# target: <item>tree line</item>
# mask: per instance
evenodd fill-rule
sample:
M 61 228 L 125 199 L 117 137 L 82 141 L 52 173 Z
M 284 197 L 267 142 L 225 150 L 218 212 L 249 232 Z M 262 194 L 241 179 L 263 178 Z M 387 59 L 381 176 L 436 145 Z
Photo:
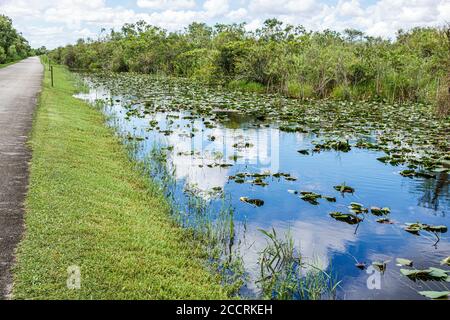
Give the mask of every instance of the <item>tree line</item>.
M 26 57 L 43 54 L 46 52 L 45 46 L 38 49 L 32 49 L 27 40 L 13 27 L 12 20 L 8 17 L 4 15 L 0 14 L 0 64 L 3 64 L 26 58 Z
M 332 30 L 310 31 L 303 27 L 286 24 L 276 19 L 269 19 L 256 31 L 246 31 L 245 24 L 217 24 L 212 27 L 202 23 L 192 23 L 182 31 L 170 32 L 142 21 L 132 24 L 126 24 L 118 31 L 112 29 L 107 32 L 103 29 L 98 39 L 81 39 L 75 44 L 53 50 L 50 54 L 51 59 L 75 69 L 96 70 L 108 70 L 116 72 L 134 72 L 195 78 L 203 81 L 224 83 L 231 87 L 249 90 L 277 92 L 296 98 L 308 99 L 312 98 L 353 99 L 357 100 L 376 99 L 392 102 L 412 101 L 436 104 L 448 100 L 447 84 L 450 67 L 450 45 L 445 28 L 431 27 L 419 27 L 406 31 L 398 29 L 395 41 L 369 36 L 358 30 L 348 29 L 341 33 Z

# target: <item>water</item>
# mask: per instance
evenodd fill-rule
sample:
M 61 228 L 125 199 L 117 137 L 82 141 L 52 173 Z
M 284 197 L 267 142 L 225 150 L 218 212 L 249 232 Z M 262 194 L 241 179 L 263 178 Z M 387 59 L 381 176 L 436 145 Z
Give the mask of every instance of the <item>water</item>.
M 446 233 L 436 235 L 421 231 L 419 236 L 404 231 L 405 223 L 412 222 L 449 226 L 450 193 L 447 173 L 439 173 L 436 179 L 406 178 L 399 174 L 406 166 L 392 166 L 375 160 L 385 152 L 354 148 L 350 152 L 326 151 L 304 155 L 296 151 L 311 148 L 317 138 L 315 133 L 281 132 L 277 122 L 264 119 L 260 121 L 237 112 L 213 111 L 202 117 L 180 107 L 178 111 L 148 113 L 138 115 L 128 112 L 143 106 L 136 102 L 138 94 L 133 95 L 116 87 L 90 82 L 90 92 L 76 96 L 92 103 L 104 100 L 105 112 L 111 116 L 110 121 L 122 135 L 139 137 L 139 158 L 143 159 L 156 145 L 173 146 L 167 161 L 176 168 L 177 196 L 182 201 L 185 190 L 192 190 L 218 208 L 221 203 L 213 195 L 224 192 L 235 210 L 234 220 L 239 227 L 236 235 L 242 242 L 241 246 L 245 267 L 251 278 L 242 290 L 243 296 L 257 296 L 258 289 L 254 282 L 258 274 L 258 253 L 266 246 L 266 239 L 258 229 L 275 229 L 280 235 L 290 230 L 296 245 L 303 255 L 326 270 L 332 270 L 341 282 L 338 297 L 346 299 L 420 299 L 417 290 L 449 290 L 449 283 L 422 281 L 415 282 L 401 275 L 394 259 L 401 258 L 413 259 L 415 269 L 425 269 L 431 266 L 444 268 L 438 263 L 450 254 L 450 241 Z M 349 212 L 347 206 L 352 202 L 357 202 L 366 206 L 390 207 L 391 213 L 387 216 L 394 224 L 382 224 L 376 221 L 380 217 L 366 213 L 361 223 L 352 225 L 330 218 L 329 213 L 333 211 Z M 236 182 L 228 177 L 243 173 L 288 173 L 298 180 L 292 181 L 271 176 L 264 179 L 266 186 Z M 317 205 L 310 204 L 287 190 L 310 191 L 337 198 L 335 203 L 320 198 Z M 356 261 L 366 263 L 368 267 L 375 261 L 387 261 L 386 272 L 379 273 L 370 268 L 362 270 L 355 267 Z M 242 196 L 264 200 L 264 206 L 258 207 L 239 201 Z M 342 183 L 351 186 L 356 192 L 341 194 L 332 187 Z M 174 93 L 161 89 L 153 96 L 169 97 Z

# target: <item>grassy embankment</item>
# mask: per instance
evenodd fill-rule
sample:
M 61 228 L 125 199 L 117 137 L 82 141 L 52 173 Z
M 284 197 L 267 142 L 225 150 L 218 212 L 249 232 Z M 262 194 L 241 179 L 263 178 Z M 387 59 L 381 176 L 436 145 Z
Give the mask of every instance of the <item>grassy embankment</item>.
M 55 66 L 55 88 L 50 87 L 49 73 L 46 69 L 43 88 L 35 118 L 31 141 L 33 156 L 31 167 L 30 187 L 26 203 L 26 232 L 18 250 L 13 294 L 16 299 L 134 299 L 226 298 L 226 291 L 220 284 L 220 279 L 207 270 L 202 250 L 185 230 L 179 228 L 169 219 L 167 203 L 159 190 L 138 172 L 128 158 L 124 147 L 104 123 L 104 116 L 98 111 L 71 96 L 76 92 L 73 76 L 65 68 Z M 79 266 L 81 270 L 81 289 L 68 289 L 66 283 L 68 276 L 67 268 L 73 265 Z

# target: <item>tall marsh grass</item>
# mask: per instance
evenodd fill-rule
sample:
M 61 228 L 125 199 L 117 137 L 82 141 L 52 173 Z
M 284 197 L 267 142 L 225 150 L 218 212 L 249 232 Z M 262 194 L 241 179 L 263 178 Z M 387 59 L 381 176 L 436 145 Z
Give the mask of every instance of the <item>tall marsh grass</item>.
M 332 273 L 326 271 L 315 261 L 308 263 L 295 248 L 293 239 L 290 233 L 286 233 L 284 237 L 279 237 L 274 228 L 272 231 L 260 230 L 265 236 L 267 241 L 267 245 L 260 253 L 259 261 L 260 275 L 258 282 L 261 289 L 262 297 L 267 299 L 290 300 L 298 299 L 301 300 L 311 300 L 336 299 L 336 293 L 340 283 Z

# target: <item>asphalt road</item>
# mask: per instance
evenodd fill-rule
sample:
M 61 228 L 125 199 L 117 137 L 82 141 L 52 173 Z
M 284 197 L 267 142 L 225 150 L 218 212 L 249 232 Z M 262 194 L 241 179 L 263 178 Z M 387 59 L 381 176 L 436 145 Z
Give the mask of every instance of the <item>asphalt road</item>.
M 33 115 L 41 85 L 43 73 L 43 67 L 37 57 L 32 57 L 0 70 L 0 299 L 6 299 L 10 298 L 12 282 L 11 268 L 14 262 L 14 255 L 15 249 L 22 236 L 24 229 L 24 201 L 28 184 L 28 166 L 32 155 L 26 144 L 32 124 Z

